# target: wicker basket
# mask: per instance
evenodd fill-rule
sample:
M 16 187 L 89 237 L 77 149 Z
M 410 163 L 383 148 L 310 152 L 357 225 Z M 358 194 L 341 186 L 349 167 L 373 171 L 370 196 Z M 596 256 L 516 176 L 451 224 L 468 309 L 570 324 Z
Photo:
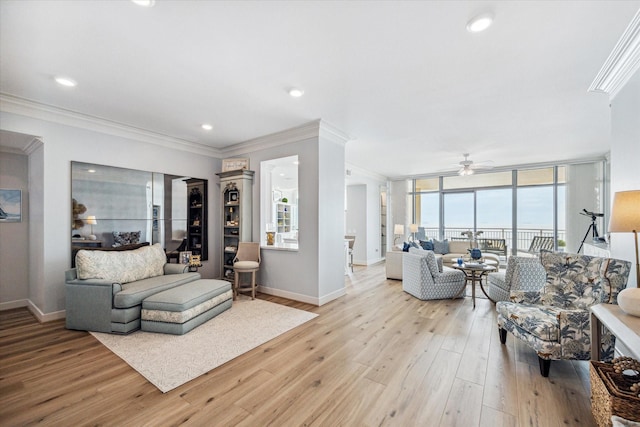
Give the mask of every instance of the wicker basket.
M 611 417 L 614 415 L 633 421 L 640 421 L 640 399 L 636 393 L 631 392 L 623 385 L 624 381 L 621 375 L 615 373 L 611 364 L 592 361 L 590 367 L 591 391 L 591 403 L 593 416 L 598 426 L 603 427 L 612 427 Z

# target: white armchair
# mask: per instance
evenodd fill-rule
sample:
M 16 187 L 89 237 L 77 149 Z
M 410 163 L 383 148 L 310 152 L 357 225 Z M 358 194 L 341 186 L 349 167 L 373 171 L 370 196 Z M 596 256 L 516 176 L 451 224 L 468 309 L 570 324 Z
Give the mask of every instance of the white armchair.
M 403 254 L 403 290 L 417 298 L 422 300 L 443 299 L 459 297 L 464 297 L 466 287 L 465 276 L 462 271 L 447 269 L 441 273 L 433 251 L 421 250 L 413 248 Z

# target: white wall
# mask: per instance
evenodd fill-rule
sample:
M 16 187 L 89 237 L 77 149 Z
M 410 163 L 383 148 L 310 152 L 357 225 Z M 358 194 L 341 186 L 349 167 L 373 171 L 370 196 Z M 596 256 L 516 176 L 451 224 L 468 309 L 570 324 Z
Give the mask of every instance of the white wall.
M 395 236 L 393 233 L 395 223 L 404 225 L 405 234 L 398 239 L 397 244 L 400 244 L 404 241 L 406 241 L 409 234 L 409 226 L 411 214 L 411 207 L 408 202 L 407 189 L 407 180 L 402 180 L 400 181 L 389 181 L 388 204 L 388 209 L 389 211 L 387 229 L 389 230 L 388 237 L 388 249 L 392 248 Z
M 347 207 L 346 216 L 346 234 L 356 234 L 356 240 L 354 246 L 354 264 L 369 265 L 381 261 L 384 257 L 381 246 L 381 204 L 380 187 L 386 187 L 387 178 L 347 163 L 346 192 Z
M 576 253 L 591 224 L 591 218 L 581 214 L 584 208 L 591 212 L 603 213 L 604 208 L 601 196 L 603 189 L 602 162 L 578 164 L 567 166 L 566 201 L 566 252 Z M 602 218 L 598 218 L 596 224 L 599 236 L 604 237 L 605 233 Z M 592 232 L 590 231 L 585 243 L 592 243 Z
M 249 158 L 251 167 L 255 171 L 253 192 L 254 200 L 252 220 L 253 224 L 252 232 L 254 241 L 264 240 L 260 234 L 262 217 L 260 217 L 261 177 L 260 165 L 262 161 L 297 155 L 299 162 L 298 177 L 299 199 L 298 215 L 299 231 L 299 248 L 295 251 L 283 250 L 273 247 L 263 247 L 261 251 L 262 261 L 257 280 L 262 292 L 313 304 L 321 305 L 344 294 L 344 158 L 345 139 L 341 136 L 324 130 L 328 125 L 321 122 L 315 122 L 304 126 L 259 138 L 240 144 L 229 155 Z
M 28 156 L 19 154 L 0 151 L 0 189 L 14 189 L 22 191 L 22 222 L 0 222 L 0 308 L 13 308 L 7 303 L 21 301 L 24 306 L 29 297 L 28 283 L 29 279 L 29 227 L 30 223 L 29 204 Z
M 41 212 L 43 226 L 40 233 L 37 228 L 29 232 L 31 240 L 42 248 L 42 260 L 35 260 L 43 270 L 30 279 L 29 292 L 35 305 L 45 314 L 60 312 L 64 309 L 64 271 L 69 268 L 71 252 L 70 245 L 70 169 L 72 160 L 181 175 L 207 179 L 212 183 L 218 182 L 214 172 L 219 171 L 221 161 L 213 157 L 174 149 L 137 140 L 133 136 L 129 137 L 89 130 L 3 111 L 0 115 L 0 121 L 4 130 L 40 136 L 43 143 L 41 163 L 43 168 L 30 166 L 30 173 L 36 175 L 42 174 L 42 210 L 38 211 L 39 207 L 31 206 L 31 212 Z M 212 277 L 219 272 L 219 260 L 217 256 L 211 256 L 200 271 L 204 277 Z M 209 198 L 210 202 L 209 219 L 211 225 L 219 223 L 219 199 L 211 195 L 211 183 Z M 209 226 L 209 246 L 214 245 L 219 237 L 219 227 Z M 36 152 L 34 162 L 40 162 Z
M 639 170 L 640 152 L 640 71 L 638 71 L 611 102 L 611 117 L 612 131 L 611 154 L 611 202 L 616 191 L 640 190 L 640 174 Z M 635 252 L 633 233 L 612 233 L 611 238 L 611 257 L 632 261 L 633 265 L 627 286 L 636 287 Z
M 363 184 L 347 185 L 346 189 L 347 193 L 346 228 L 346 234 L 356 236 L 353 247 L 353 254 L 354 264 L 363 265 L 367 265 L 367 250 L 369 243 L 369 237 L 367 233 L 367 218 L 369 214 L 367 210 L 367 186 Z

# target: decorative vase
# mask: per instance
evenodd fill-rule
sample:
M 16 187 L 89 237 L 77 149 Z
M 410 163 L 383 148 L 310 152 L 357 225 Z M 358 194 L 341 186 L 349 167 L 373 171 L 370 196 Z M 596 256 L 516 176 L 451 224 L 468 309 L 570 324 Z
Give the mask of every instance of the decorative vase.
M 482 257 L 481 250 L 477 248 L 474 248 L 469 250 L 471 258 L 475 260 L 479 260 Z
M 633 316 L 640 317 L 640 288 L 626 288 L 619 293 L 617 298 L 618 304 L 623 311 L 628 314 Z

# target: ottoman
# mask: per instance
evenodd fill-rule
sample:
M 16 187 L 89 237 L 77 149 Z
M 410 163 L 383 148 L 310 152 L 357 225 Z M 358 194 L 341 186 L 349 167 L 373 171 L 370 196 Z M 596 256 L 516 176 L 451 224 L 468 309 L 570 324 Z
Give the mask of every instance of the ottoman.
M 230 308 L 232 304 L 233 293 L 229 282 L 221 280 L 207 279 L 200 279 L 158 293 L 148 297 L 142 301 L 141 328 L 144 331 L 180 335 L 184 334 Z

